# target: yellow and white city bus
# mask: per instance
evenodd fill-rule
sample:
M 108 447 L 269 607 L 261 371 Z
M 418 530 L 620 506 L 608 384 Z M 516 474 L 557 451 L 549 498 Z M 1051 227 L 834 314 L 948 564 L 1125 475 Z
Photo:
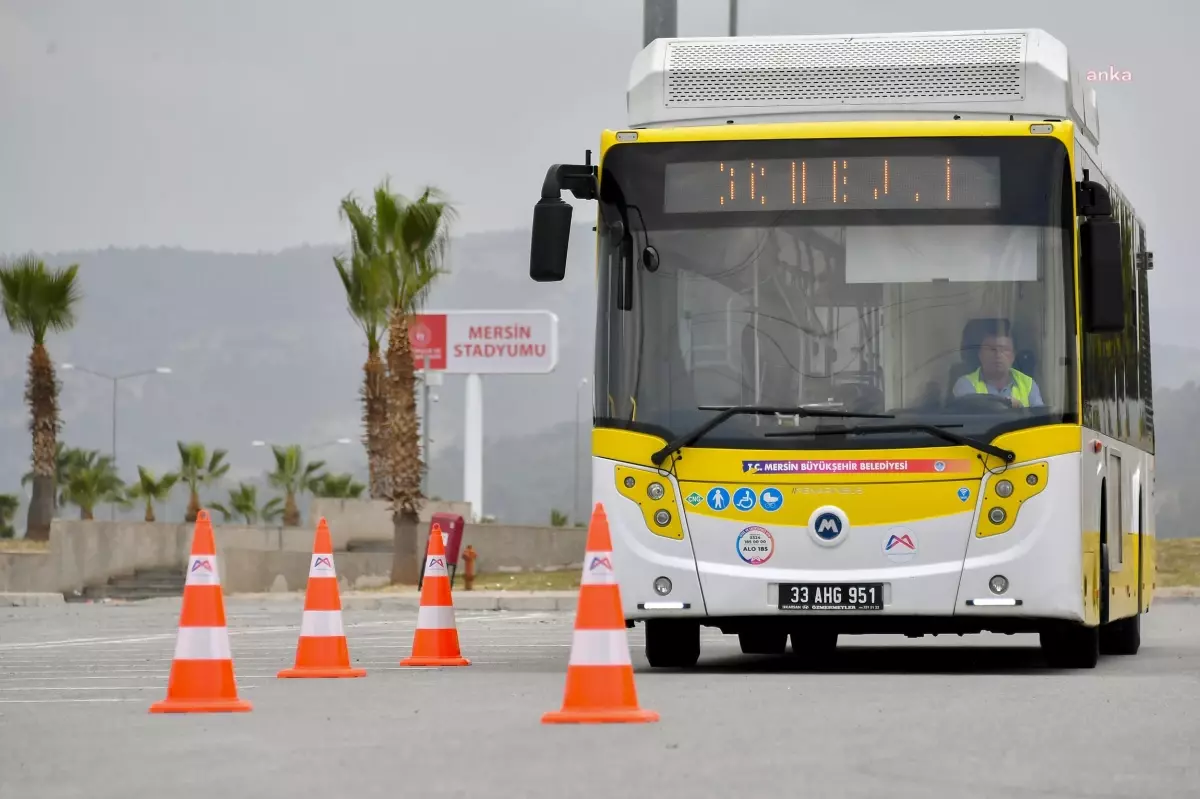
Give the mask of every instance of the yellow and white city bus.
M 572 209 L 560 193 L 598 201 L 593 496 L 607 511 L 627 625 L 645 622 L 647 659 L 655 667 L 691 667 L 699 658 L 701 625 L 738 635 L 743 653 L 772 654 L 818 655 L 835 647 L 840 634 L 1038 633 L 1046 659 L 1060 668 L 1095 667 L 1100 654 L 1136 654 L 1154 586 L 1153 443 L 1147 277 L 1152 261 L 1141 220 L 1101 168 L 1096 102 L 1062 44 L 1040 29 L 873 35 L 659 39 L 644 49 L 632 64 L 626 128 L 603 132 L 597 163 L 553 165 L 535 209 L 530 270 L 534 281 L 560 281 L 564 276 Z

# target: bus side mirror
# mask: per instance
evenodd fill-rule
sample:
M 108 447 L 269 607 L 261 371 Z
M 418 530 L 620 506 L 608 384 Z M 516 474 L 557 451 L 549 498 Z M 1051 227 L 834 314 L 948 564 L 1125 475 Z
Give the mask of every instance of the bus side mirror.
M 539 282 L 563 281 L 565 273 L 573 207 L 561 199 L 556 198 L 539 200 L 535 207 L 532 233 L 530 275 L 533 280 Z
M 1084 170 L 1085 179 L 1077 182 L 1076 212 L 1078 216 L 1090 217 L 1111 216 L 1112 212 L 1111 198 L 1106 186 L 1088 178 L 1088 170 Z
M 556 164 L 549 168 L 542 187 L 541 198 L 535 206 L 532 233 L 530 264 L 530 276 L 536 282 L 555 282 L 564 280 L 573 207 L 561 199 L 561 191 L 568 190 L 578 199 L 597 199 L 596 169 L 591 163 L 591 154 L 588 150 L 586 163 L 582 165 Z
M 1123 332 L 1126 324 L 1125 314 L 1126 296 L 1123 274 L 1121 229 L 1117 221 L 1108 216 L 1086 219 L 1080 226 L 1081 260 L 1081 276 L 1083 284 L 1082 310 L 1085 333 Z

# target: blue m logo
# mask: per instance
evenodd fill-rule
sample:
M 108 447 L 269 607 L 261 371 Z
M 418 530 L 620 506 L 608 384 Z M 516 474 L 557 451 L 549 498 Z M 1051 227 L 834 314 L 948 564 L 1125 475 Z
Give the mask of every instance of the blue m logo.
M 832 540 L 838 537 L 842 530 L 842 523 L 840 518 L 832 513 L 823 513 L 814 521 L 814 528 L 817 536 L 825 540 Z

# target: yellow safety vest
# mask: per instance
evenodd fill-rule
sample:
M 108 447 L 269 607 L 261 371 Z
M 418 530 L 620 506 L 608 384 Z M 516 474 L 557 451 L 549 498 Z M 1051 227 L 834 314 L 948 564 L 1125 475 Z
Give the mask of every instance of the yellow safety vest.
M 1017 400 L 1023 407 L 1029 407 L 1033 383 L 1033 379 L 1027 375 L 1015 369 L 1010 369 L 1013 380 L 1013 386 L 1011 394 L 1012 398 Z M 988 387 L 980 375 L 982 370 L 978 369 L 966 376 L 974 387 L 976 392 L 980 394 L 990 393 Z

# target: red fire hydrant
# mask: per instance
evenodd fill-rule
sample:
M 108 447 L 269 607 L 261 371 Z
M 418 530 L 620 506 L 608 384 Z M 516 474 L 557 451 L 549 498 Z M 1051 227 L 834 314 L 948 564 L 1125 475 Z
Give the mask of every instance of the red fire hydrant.
M 464 590 L 472 590 L 475 575 L 475 561 L 478 555 L 471 545 L 467 545 L 461 557 L 464 563 Z

